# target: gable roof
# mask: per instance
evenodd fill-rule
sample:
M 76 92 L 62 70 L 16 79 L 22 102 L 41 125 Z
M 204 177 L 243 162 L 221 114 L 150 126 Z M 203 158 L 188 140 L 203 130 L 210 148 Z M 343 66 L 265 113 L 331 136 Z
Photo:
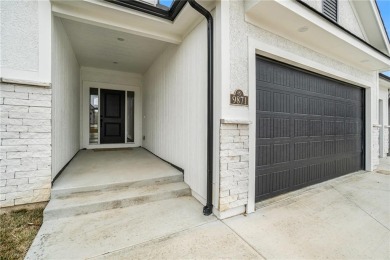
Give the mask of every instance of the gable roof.
M 388 36 L 380 13 L 379 9 L 375 0 L 361 1 L 352 1 L 351 2 L 355 9 L 357 13 L 359 19 L 367 37 L 367 41 L 376 48 L 382 52 L 388 55 L 390 54 L 390 48 Z
M 382 73 L 379 73 L 379 77 L 382 79 L 386 80 L 386 81 L 390 82 L 390 76 L 388 76 Z
M 390 49 L 389 42 L 385 34 L 385 30 L 377 7 L 373 8 L 374 0 L 360 1 L 350 1 L 353 3 L 364 3 L 359 7 L 364 7 L 363 9 L 359 8 L 360 11 L 356 10 L 358 12 L 359 20 L 362 16 L 367 25 L 362 25 L 365 31 L 367 31 L 366 27 L 371 26 L 370 28 L 375 31 L 375 28 L 377 29 L 371 37 L 367 35 L 368 41 L 364 40 L 342 26 L 338 23 L 330 19 L 321 12 L 312 7 L 308 4 L 302 0 L 295 0 L 300 4 L 311 10 L 331 23 L 340 29 L 352 36 L 372 49 L 387 58 L 390 58 Z M 371 9 L 367 7 L 366 3 L 367 4 L 371 4 Z M 379 37 L 378 31 L 380 31 L 380 35 Z M 371 42 L 370 37 L 374 43 Z M 377 25 L 378 27 L 374 27 Z
M 375 3 L 379 13 L 383 28 L 384 28 L 385 34 L 386 34 L 388 43 L 390 43 L 390 36 L 388 30 L 390 30 L 390 28 L 386 28 L 386 25 L 383 19 L 384 16 L 383 16 L 380 8 L 379 7 L 377 0 L 375 0 Z

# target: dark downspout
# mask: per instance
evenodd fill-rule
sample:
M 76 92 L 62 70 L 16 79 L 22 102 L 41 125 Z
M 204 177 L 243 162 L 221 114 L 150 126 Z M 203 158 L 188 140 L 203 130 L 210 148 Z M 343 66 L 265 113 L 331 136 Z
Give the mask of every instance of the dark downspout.
M 188 0 L 188 3 L 197 11 L 201 14 L 207 19 L 208 29 L 208 72 L 207 109 L 208 113 L 207 122 L 207 203 L 203 210 L 203 214 L 207 216 L 211 214 L 213 206 L 212 203 L 212 196 L 213 174 L 213 116 L 213 53 L 213 18 L 211 14 L 203 7 L 194 0 Z

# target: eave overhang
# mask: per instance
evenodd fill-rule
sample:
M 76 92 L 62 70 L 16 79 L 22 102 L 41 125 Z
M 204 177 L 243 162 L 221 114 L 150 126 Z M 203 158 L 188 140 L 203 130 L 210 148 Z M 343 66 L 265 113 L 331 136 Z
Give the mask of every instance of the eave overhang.
M 187 4 L 182 8 L 173 21 L 137 10 L 111 3 L 106 1 L 90 0 L 82 0 L 78 1 L 70 0 L 51 0 L 52 6 L 52 11 L 55 16 L 86 23 L 106 28 L 134 34 L 175 44 L 180 44 L 186 35 L 198 24 L 202 21 L 203 17 L 195 11 Z M 200 2 L 206 9 L 211 10 L 215 7 L 215 0 L 205 0 Z
M 344 29 L 331 23 L 330 21 L 314 12 L 305 6 L 293 0 L 284 1 L 270 0 L 251 0 L 245 2 L 245 18 L 247 22 L 281 36 L 294 42 L 349 65 L 353 66 L 366 71 L 385 71 L 390 69 L 390 57 L 349 33 Z

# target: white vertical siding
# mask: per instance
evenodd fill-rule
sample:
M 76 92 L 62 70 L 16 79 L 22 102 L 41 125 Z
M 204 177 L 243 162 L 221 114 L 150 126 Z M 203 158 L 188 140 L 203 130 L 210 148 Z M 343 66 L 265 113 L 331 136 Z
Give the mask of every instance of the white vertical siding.
M 124 72 L 98 68 L 88 67 L 83 66 L 81 69 L 81 74 L 80 76 L 82 81 L 88 81 L 104 83 L 123 85 L 142 87 L 142 75 L 137 73 Z
M 70 159 L 76 154 L 80 147 L 80 67 L 63 26 L 59 18 L 53 17 L 53 35 L 52 44 L 53 48 L 52 59 L 53 68 L 52 73 L 52 105 L 53 109 L 52 116 L 53 121 L 52 124 L 52 177 L 54 178 Z
M 207 31 L 206 24 L 204 20 L 189 34 L 179 46 L 169 46 L 153 64 L 144 75 L 143 94 L 143 131 L 145 138 L 143 142 L 144 147 L 162 158 L 184 169 L 184 178 L 186 183 L 190 185 L 191 189 L 199 195 L 202 203 L 206 197 L 206 173 L 207 109 Z

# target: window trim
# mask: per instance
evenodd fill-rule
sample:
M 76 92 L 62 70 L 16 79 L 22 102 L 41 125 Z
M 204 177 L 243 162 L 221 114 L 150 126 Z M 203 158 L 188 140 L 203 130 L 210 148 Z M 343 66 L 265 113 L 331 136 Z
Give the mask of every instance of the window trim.
M 168 10 L 164 10 L 164 9 L 135 0 L 105 0 L 105 1 L 125 7 L 152 15 L 165 19 L 172 21 L 174 21 L 177 16 L 183 8 L 187 2 L 187 0 L 174 0 L 170 9 Z

